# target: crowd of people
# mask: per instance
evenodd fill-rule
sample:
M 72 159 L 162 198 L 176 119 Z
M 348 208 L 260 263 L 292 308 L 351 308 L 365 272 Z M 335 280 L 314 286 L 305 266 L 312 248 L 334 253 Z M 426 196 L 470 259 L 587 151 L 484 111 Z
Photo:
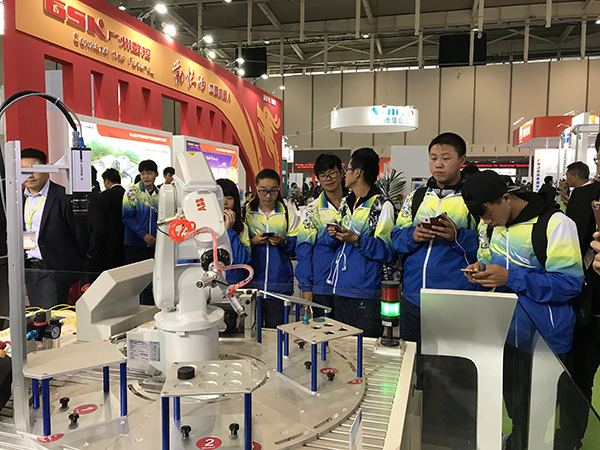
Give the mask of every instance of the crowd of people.
M 366 337 L 381 337 L 380 286 L 383 279 L 395 279 L 402 282 L 400 338 L 417 342 L 418 387 L 423 387 L 424 374 L 432 368 L 421 354 L 420 289 L 427 288 L 513 292 L 519 298 L 506 343 L 505 374 L 524 374 L 531 365 L 532 343 L 535 327 L 569 368 L 588 399 L 600 360 L 600 258 L 600 238 L 590 203 L 600 198 L 600 183 L 589 181 L 589 168 L 579 161 L 568 166 L 565 181 L 556 191 L 549 179 L 536 194 L 491 171 L 461 170 L 466 160 L 466 142 L 455 133 L 443 133 L 432 140 L 428 147 L 430 177 L 426 185 L 410 193 L 399 212 L 377 186 L 380 158 L 371 147 L 355 150 L 344 169 L 339 157 L 325 152 L 315 160 L 314 171 L 318 184 L 290 187 L 291 196 L 309 192 L 312 199 L 299 216 L 281 196 L 281 180 L 276 170 L 262 169 L 255 177 L 256 194 L 247 193 L 242 207 L 238 187 L 229 179 L 216 180 L 224 194 L 224 218 L 235 264 L 250 264 L 255 271 L 250 286 L 272 293 L 294 294 L 294 277 L 304 299 L 333 308 L 331 317 L 363 330 Z M 32 305 L 47 307 L 64 302 L 74 272 L 83 269 L 95 272 L 154 257 L 159 187 L 154 185 L 159 170 L 152 160 L 139 163 L 140 181 L 124 190 L 117 170 L 108 168 L 102 175 L 105 191 L 90 194 L 87 224 L 73 214 L 64 188 L 48 180 L 48 174 L 34 173 L 24 182 L 24 207 L 26 267 L 46 270 L 26 272 L 26 285 Z M 527 380 L 515 375 L 506 381 L 520 394 L 521 402 L 506 402 L 514 426 L 506 448 L 523 448 L 527 431 L 522 412 L 527 410 Z M 283 302 L 263 294 L 263 326 L 274 327 L 284 322 Z M 46 163 L 44 152 L 26 148 L 21 154 L 23 167 Z M 560 435 L 567 448 L 579 448 L 584 428 Z M 564 406 L 575 415 L 587 417 L 587 409 L 575 403 Z M 226 273 L 229 284 L 240 281 L 247 275 L 241 270 Z M 142 303 L 153 304 L 150 289 L 142 295 Z M 171 183 L 174 169 L 165 168 L 165 183 Z M 322 311 L 314 307 L 315 317 Z M 298 259 L 295 270 L 291 260 Z

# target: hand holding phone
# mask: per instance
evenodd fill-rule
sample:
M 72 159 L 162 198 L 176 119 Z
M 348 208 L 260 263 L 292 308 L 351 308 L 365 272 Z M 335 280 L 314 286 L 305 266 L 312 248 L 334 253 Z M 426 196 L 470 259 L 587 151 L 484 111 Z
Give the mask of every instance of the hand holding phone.
M 461 271 L 465 273 L 475 273 L 479 272 L 479 270 L 472 268 L 462 268 Z
M 421 220 L 421 226 L 424 228 L 431 230 L 433 229 L 433 226 L 436 226 L 444 228 L 447 226 L 443 224 L 440 219 L 444 219 L 444 221 L 446 217 L 445 213 L 443 213 L 435 217 L 422 217 Z
M 263 232 L 262 235 L 265 238 L 273 237 L 276 234 L 273 232 Z
M 338 223 L 334 222 L 330 222 L 326 224 L 328 228 L 329 227 L 333 227 L 335 230 L 336 231 L 342 231 L 342 229 L 339 225 Z

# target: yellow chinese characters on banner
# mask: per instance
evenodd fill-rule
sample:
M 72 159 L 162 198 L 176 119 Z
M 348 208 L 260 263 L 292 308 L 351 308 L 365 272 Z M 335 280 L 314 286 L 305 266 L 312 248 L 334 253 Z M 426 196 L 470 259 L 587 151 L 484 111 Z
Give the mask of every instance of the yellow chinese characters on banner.
M 276 169 L 280 167 L 280 158 L 275 134 L 281 132 L 281 117 L 273 116 L 266 106 L 261 112 L 258 95 L 243 95 L 248 89 L 241 87 L 238 95 L 229 87 L 228 83 L 241 85 L 233 73 L 230 80 L 223 80 L 212 70 L 112 18 L 78 0 L 15 0 L 16 29 L 58 46 L 196 98 L 213 105 L 223 112 L 235 131 L 254 173 L 265 167 L 254 123 L 259 122 L 259 134 L 264 143 L 266 154 L 271 159 Z M 258 117 L 254 116 L 254 110 L 258 110 Z

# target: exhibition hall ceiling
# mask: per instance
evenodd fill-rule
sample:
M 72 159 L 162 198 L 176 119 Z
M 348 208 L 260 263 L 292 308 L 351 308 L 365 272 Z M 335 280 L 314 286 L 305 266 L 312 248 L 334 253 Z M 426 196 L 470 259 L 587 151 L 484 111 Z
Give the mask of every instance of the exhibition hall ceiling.
M 600 0 L 298 0 L 139 0 L 107 0 L 112 4 L 160 30 L 167 24 L 173 24 L 177 32 L 174 39 L 235 72 L 240 67 L 235 61 L 237 49 L 267 47 L 267 73 L 317 73 L 325 71 L 399 68 L 438 65 L 440 52 L 440 36 L 458 33 L 472 34 L 473 43 L 479 39 L 487 40 L 487 64 L 511 61 L 576 58 L 600 55 L 600 4 Z M 167 7 L 163 15 L 153 9 L 160 1 Z

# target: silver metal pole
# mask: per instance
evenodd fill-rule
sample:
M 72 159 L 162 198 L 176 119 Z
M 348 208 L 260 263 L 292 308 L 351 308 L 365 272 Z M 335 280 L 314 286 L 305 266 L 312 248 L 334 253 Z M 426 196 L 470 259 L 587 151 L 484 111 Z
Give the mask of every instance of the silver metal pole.
M 12 352 L 11 356 L 13 385 L 13 409 L 15 426 L 18 431 L 27 432 L 27 428 L 29 413 L 28 390 L 27 380 L 23 374 L 23 369 L 27 360 L 26 349 L 24 278 L 23 223 L 23 216 L 21 182 L 19 181 L 20 169 L 20 141 L 10 141 L 5 146 L 7 235 L 9 287 L 11 346 Z

